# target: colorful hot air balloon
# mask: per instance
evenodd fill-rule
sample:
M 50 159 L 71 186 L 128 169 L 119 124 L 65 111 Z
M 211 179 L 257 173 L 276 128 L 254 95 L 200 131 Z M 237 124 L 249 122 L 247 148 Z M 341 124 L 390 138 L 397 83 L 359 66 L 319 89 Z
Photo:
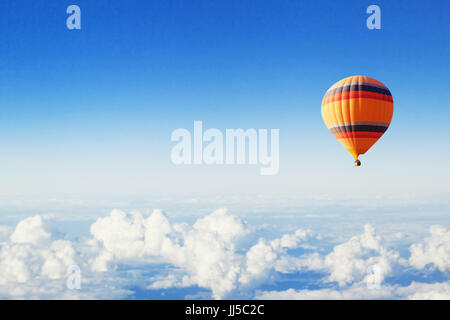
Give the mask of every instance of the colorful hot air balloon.
M 352 154 L 355 159 L 354 166 L 360 166 L 359 155 L 363 154 L 369 150 L 388 128 L 392 118 L 393 112 L 393 101 L 391 93 L 384 84 L 372 78 L 365 76 L 352 76 L 341 80 L 333 85 L 324 95 L 321 108 L 323 120 L 328 128 L 338 141 Z

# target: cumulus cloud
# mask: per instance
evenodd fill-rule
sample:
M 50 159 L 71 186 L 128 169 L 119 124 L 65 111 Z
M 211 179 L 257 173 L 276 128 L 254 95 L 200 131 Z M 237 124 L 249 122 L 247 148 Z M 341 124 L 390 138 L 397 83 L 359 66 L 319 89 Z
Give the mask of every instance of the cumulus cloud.
M 371 289 L 365 284 L 361 282 L 351 286 L 342 289 L 330 288 L 315 290 L 298 290 L 290 289 L 282 291 L 271 291 L 259 292 L 255 298 L 260 299 L 287 300 L 340 300 L 367 299 L 371 300 L 376 299 L 399 299 L 422 300 L 429 300 L 450 299 L 450 281 L 430 284 L 414 282 L 407 286 L 389 285 L 382 286 L 378 289 Z
M 50 231 L 51 216 L 33 216 L 20 221 L 12 232 L 7 232 L 11 235 L 1 244 L 0 253 L 0 298 L 35 299 L 69 299 L 110 297 L 119 296 L 124 293 L 124 289 L 113 290 L 113 285 L 108 289 L 111 294 L 104 290 L 97 289 L 80 291 L 76 290 L 70 290 L 67 286 L 68 268 L 75 265 L 84 266 L 71 241 L 54 237 Z M 85 276 L 83 284 L 90 287 L 89 281 L 96 280 Z
M 382 244 L 381 237 L 375 234 L 375 230 L 372 226 L 368 224 L 364 226 L 364 233 L 360 235 L 354 236 L 348 241 L 339 245 L 335 246 L 332 252 L 325 257 L 325 266 L 330 272 L 329 281 L 336 281 L 341 287 L 353 282 L 362 280 L 370 275 L 369 268 L 376 270 L 379 281 L 383 281 L 384 277 L 391 271 L 393 263 L 397 262 L 399 258 L 398 252 L 388 249 Z
M 131 297 L 135 285 L 147 290 L 162 290 L 173 287 L 199 287 L 209 289 L 214 299 L 243 297 L 252 298 L 260 286 L 288 273 L 302 278 L 306 271 L 318 272 L 316 278 L 288 290 L 258 292 L 256 298 L 268 299 L 449 299 L 450 282 L 432 283 L 411 282 L 401 286 L 392 281 L 396 269 L 403 273 L 411 271 L 411 267 L 421 270 L 428 266 L 447 273 L 449 266 L 449 231 L 436 225 L 430 229 L 430 235 L 421 242 L 409 246 L 411 254 L 405 261 L 396 250 L 389 248 L 371 225 L 365 225 L 362 233 L 350 237 L 347 241 L 318 250 L 312 243 L 321 238 L 308 229 L 301 229 L 269 239 L 267 235 L 256 240 L 253 233 L 256 229 L 225 209 L 219 209 L 196 220 L 193 224 L 172 223 L 162 211 L 155 210 L 149 214 L 134 212 L 127 213 L 116 209 L 106 216 L 97 219 L 90 227 L 91 236 L 84 239 L 69 240 L 50 228 L 51 216 L 33 216 L 18 222 L 15 228 L 0 227 L 4 239 L 0 243 L 0 298 L 65 298 L 74 299 Z M 82 290 L 71 290 L 67 289 L 68 268 L 76 264 L 82 272 Z M 159 265 L 167 266 L 150 275 L 146 271 Z M 374 281 L 379 285 L 374 288 L 368 285 Z
M 347 288 L 338 290 L 334 288 L 328 288 L 317 290 L 298 290 L 290 289 L 283 291 L 273 291 L 261 292 L 255 297 L 258 299 L 287 300 L 338 300 L 345 299 L 343 300 L 362 299 L 389 299 L 393 298 L 392 288 L 388 286 L 384 286 L 378 290 L 369 290 L 365 284 L 359 283 L 358 284 Z
M 91 227 L 91 232 L 95 240 L 100 246 L 99 254 L 93 261 L 92 265 L 95 271 L 106 271 L 108 262 L 119 261 L 136 260 L 149 262 L 156 258 L 180 268 L 187 273 L 181 280 L 183 286 L 196 285 L 212 289 L 214 297 L 219 298 L 233 289 L 240 270 L 241 258 L 235 251 L 236 242 L 248 232 L 242 221 L 234 216 L 228 215 L 225 209 L 220 209 L 203 218 L 198 219 L 192 227 L 185 225 L 171 225 L 163 213 L 155 209 L 150 216 L 145 217 L 139 213 L 127 214 L 118 210 L 111 212 L 110 216 L 98 219 Z M 161 287 L 161 284 L 173 283 L 173 281 L 163 281 L 153 286 Z
M 375 233 L 375 229 L 367 223 L 362 234 L 351 237 L 348 241 L 334 246 L 331 252 L 325 256 L 321 256 L 316 252 L 303 255 L 299 257 L 284 256 L 279 258 L 274 255 L 267 255 L 273 252 L 269 250 L 270 246 L 264 246 L 263 242 L 258 245 L 260 252 L 264 247 L 266 254 L 266 258 L 268 257 L 276 261 L 276 270 L 287 272 L 304 269 L 324 272 L 329 275 L 321 280 L 322 283 L 329 283 L 336 282 L 342 290 L 327 289 L 316 291 L 305 291 L 295 292 L 300 296 L 304 295 L 314 297 L 329 296 L 335 298 L 348 299 L 353 296 L 380 298 L 386 294 L 381 291 L 367 293 L 360 295 L 359 290 L 363 290 L 367 291 L 366 284 L 370 283 L 377 286 L 381 284 L 386 276 L 390 273 L 395 264 L 405 264 L 398 252 L 388 248 L 384 245 L 381 237 Z M 289 263 L 283 267 L 283 261 L 289 261 Z M 350 291 L 345 288 L 351 287 Z
M 274 270 L 282 273 L 286 273 L 300 269 L 301 267 L 306 265 L 301 260 L 287 255 L 285 250 L 297 248 L 301 242 L 307 239 L 311 234 L 311 230 L 299 230 L 292 234 L 284 234 L 281 238 L 269 241 L 259 238 L 258 243 L 251 247 L 246 254 L 245 259 L 245 266 L 239 278 L 239 282 L 243 284 L 249 284 L 254 281 L 264 277 L 269 271 Z
M 71 243 L 65 240 L 51 240 L 51 234 L 47 231 L 45 223 L 46 218 L 41 216 L 34 216 L 25 219 L 19 222 L 10 237 L 9 241 L 3 244 L 0 251 L 0 295 L 4 296 L 9 295 L 20 297 L 27 292 L 26 289 L 27 285 L 33 282 L 38 278 L 43 280 L 48 279 L 62 279 L 65 275 L 67 268 L 75 263 L 74 257 L 75 253 Z M 15 286 L 14 290 L 8 290 Z M 23 284 L 18 287 L 17 284 Z
M 408 299 L 417 300 L 450 300 L 450 281 L 439 283 L 421 283 L 415 282 L 411 283 L 408 287 L 401 287 L 397 288 L 397 292 L 400 297 L 404 296 Z
M 433 226 L 429 229 L 431 236 L 426 238 L 425 238 L 423 242 L 411 245 L 410 250 L 411 254 L 409 261 L 412 266 L 418 269 L 422 269 L 429 265 L 440 270 L 442 273 L 450 269 L 450 230 L 446 230 L 444 227 L 438 226 Z
M 19 222 L 16 227 L 10 238 L 12 243 L 19 243 L 26 244 L 26 243 L 34 245 L 45 243 L 49 239 L 51 235 L 45 228 L 44 222 L 46 218 L 42 216 L 34 216 L 25 219 Z
M 262 239 L 244 254 L 238 251 L 239 242 L 251 231 L 241 219 L 227 213 L 226 209 L 219 209 L 198 220 L 191 226 L 180 224 L 172 225 L 161 211 L 155 209 L 150 216 L 145 217 L 139 213 L 127 214 L 116 209 L 107 217 L 98 219 L 91 227 L 91 232 L 99 248 L 98 254 L 92 262 L 93 270 L 102 271 L 108 270 L 108 264 L 117 261 L 151 261 L 156 258 L 178 267 L 185 274 L 177 278 L 172 274 L 169 279 L 162 279 L 148 286 L 148 288 L 161 288 L 165 286 L 198 286 L 211 289 L 214 298 L 222 298 L 234 290 L 240 285 L 246 285 L 263 276 L 271 269 L 277 269 L 277 259 L 281 256 L 285 249 L 294 248 L 298 243 L 306 238 L 309 232 L 300 230 L 271 241 L 267 243 Z M 289 263 L 284 260 L 284 268 Z
M 329 271 L 329 275 L 323 282 L 338 282 L 338 288 L 332 287 L 313 290 L 299 290 L 291 289 L 280 291 L 273 291 L 259 292 L 255 298 L 262 299 L 351 299 L 450 299 L 450 281 L 438 283 L 422 283 L 413 281 L 407 286 L 401 286 L 393 284 L 380 284 L 383 280 L 392 270 L 393 265 L 397 263 L 401 266 L 407 267 L 406 261 L 400 258 L 399 253 L 384 246 L 381 237 L 375 234 L 374 228 L 370 225 L 365 225 L 363 234 L 354 236 L 348 241 L 335 246 L 330 254 L 325 256 L 322 264 L 320 256 L 316 256 L 316 265 L 306 264 L 312 269 L 316 268 Z M 448 270 L 449 240 L 450 232 L 439 226 L 430 227 L 431 237 L 426 238 L 423 243 L 413 244 L 410 248 L 411 254 L 409 261 L 412 266 L 421 269 L 430 263 L 441 271 Z M 376 269 L 378 286 L 373 286 L 373 274 L 371 268 Z

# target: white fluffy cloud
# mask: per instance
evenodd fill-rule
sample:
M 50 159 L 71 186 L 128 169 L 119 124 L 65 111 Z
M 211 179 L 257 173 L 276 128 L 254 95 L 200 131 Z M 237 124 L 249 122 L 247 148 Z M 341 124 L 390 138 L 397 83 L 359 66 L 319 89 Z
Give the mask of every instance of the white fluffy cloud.
M 240 271 L 241 258 L 235 251 L 236 242 L 248 232 L 242 221 L 233 216 L 227 214 L 225 209 L 220 209 L 207 216 L 198 220 L 192 227 L 185 225 L 171 225 L 168 220 L 160 210 L 154 210 L 150 216 L 145 217 L 139 213 L 127 214 L 118 210 L 111 212 L 110 216 L 98 219 L 91 227 L 91 232 L 100 249 L 98 255 L 93 261 L 92 266 L 96 271 L 106 271 L 109 263 L 116 261 L 151 261 L 156 258 L 180 268 L 187 273 L 181 280 L 183 286 L 196 285 L 212 289 L 214 297 L 219 298 L 234 288 L 234 284 Z M 171 284 L 175 281 L 163 281 L 154 286 L 160 287 L 162 283 Z
M 46 228 L 45 222 L 47 218 L 40 216 L 33 216 L 20 221 L 11 235 L 9 240 L 1 246 L 0 255 L 0 296 L 8 296 L 20 298 L 30 292 L 30 285 L 35 285 L 37 280 L 45 281 L 49 279 L 62 279 L 66 274 L 67 268 L 71 265 L 75 264 L 74 256 L 75 252 L 70 242 L 65 240 L 51 240 L 51 234 Z
M 241 239 L 249 233 L 249 229 L 241 219 L 227 213 L 226 209 L 218 209 L 209 215 L 199 219 L 191 226 L 180 224 L 171 225 L 168 220 L 161 211 L 155 209 L 150 216 L 145 217 L 138 213 L 127 214 L 118 210 L 111 212 L 110 216 L 98 219 L 91 227 L 91 232 L 99 248 L 97 257 L 92 261 L 92 267 L 98 271 L 108 271 L 108 265 L 115 261 L 150 261 L 156 258 L 171 264 L 180 269 L 183 275 L 179 280 L 171 274 L 170 279 L 161 279 L 149 285 L 148 288 L 161 288 L 165 285 L 170 286 L 190 286 L 195 285 L 211 289 L 214 298 L 222 298 L 241 285 L 247 285 L 265 274 L 270 270 L 278 268 L 276 259 L 281 256 L 285 249 L 295 247 L 299 242 L 307 237 L 308 231 L 299 230 L 291 235 L 285 235 L 279 239 L 273 240 L 267 243 L 262 239 L 245 253 L 238 252 L 237 247 Z
M 108 298 L 124 296 L 130 293 L 120 288 L 116 288 L 110 282 L 106 291 L 102 286 L 96 287 L 97 277 L 90 277 L 79 253 L 77 253 L 72 242 L 64 239 L 55 239 L 49 228 L 51 216 L 32 216 L 19 222 L 13 231 L 8 231 L 9 239 L 0 244 L 0 298 L 25 299 L 51 299 Z M 69 267 L 78 265 L 82 272 L 82 284 L 85 290 L 72 290 L 67 287 L 68 273 Z
M 370 225 L 365 225 L 363 234 L 354 236 L 348 241 L 334 247 L 332 252 L 323 258 L 324 264 L 320 263 L 320 257 L 315 257 L 319 260 L 314 264 L 306 264 L 312 269 L 327 269 L 330 275 L 325 281 L 337 281 L 339 288 L 327 288 L 315 290 L 298 290 L 290 289 L 282 291 L 274 291 L 260 292 L 255 298 L 262 299 L 389 299 L 450 299 L 450 281 L 439 283 L 424 283 L 414 282 L 406 286 L 380 284 L 383 280 L 392 270 L 393 265 L 397 263 L 403 266 L 407 266 L 406 260 L 400 258 L 398 252 L 389 249 L 384 246 L 381 237 L 375 234 L 374 228 Z M 423 243 L 414 244 L 410 246 L 411 255 L 409 259 L 410 265 L 420 269 L 424 268 L 427 264 L 431 264 L 443 272 L 449 269 L 449 256 L 450 232 L 439 226 L 434 226 L 430 228 L 431 237 L 426 238 Z M 379 286 L 373 286 L 373 276 L 370 267 L 377 271 Z
M 384 278 L 392 269 L 392 264 L 398 261 L 399 255 L 396 251 L 390 250 L 383 246 L 380 236 L 376 235 L 374 228 L 370 225 L 364 225 L 364 234 L 354 236 L 348 241 L 339 245 L 335 246 L 332 252 L 325 257 L 325 265 L 330 272 L 329 281 L 335 281 L 342 286 L 363 280 L 371 274 L 370 269 L 375 270 L 380 281 L 382 282 Z
M 439 283 L 421 283 L 415 282 L 411 283 L 408 287 L 400 287 L 396 289 L 396 291 L 399 297 L 406 297 L 407 299 L 418 300 L 450 300 L 450 281 Z
M 290 289 L 283 291 L 273 291 L 261 292 L 257 295 L 256 299 L 290 300 L 338 300 L 345 299 L 343 300 L 360 299 L 389 299 L 393 298 L 392 288 L 388 286 L 384 286 L 377 290 L 369 290 L 365 284 L 359 283 L 349 287 L 339 290 L 332 288 L 328 288 L 317 290 L 298 290 Z
M 433 226 L 429 229 L 431 236 L 426 238 L 423 242 L 411 245 L 410 250 L 411 254 L 409 261 L 411 265 L 418 269 L 423 269 L 429 264 L 443 272 L 450 269 L 450 230 L 446 230 L 444 227 L 438 226 Z
M 426 299 L 449 298 L 450 282 L 434 283 L 413 282 L 405 286 L 382 282 L 398 268 L 404 273 L 413 267 L 420 270 L 430 265 L 444 273 L 449 269 L 449 231 L 442 227 L 436 226 L 430 229 L 431 235 L 419 243 L 411 245 L 409 260 L 402 259 L 397 251 L 387 247 L 371 225 L 365 225 L 363 233 L 353 236 L 347 241 L 326 249 L 327 254 L 311 245 L 311 241 L 320 239 L 309 230 L 300 229 L 273 239 L 262 237 L 255 241 L 251 234 L 253 229 L 238 217 L 228 213 L 226 209 L 219 209 L 197 220 L 192 225 L 172 223 L 159 209 L 146 216 L 138 212 L 127 213 L 115 209 L 107 216 L 99 218 L 90 226 L 91 236 L 87 239 L 70 241 L 51 231 L 49 224 L 51 216 L 33 216 L 20 221 L 15 228 L 0 227 L 3 237 L 0 243 L 0 298 L 108 298 L 125 297 L 134 293 L 128 288 L 139 285 L 150 290 L 160 290 L 171 287 L 197 286 L 211 290 L 212 296 L 217 299 L 239 297 L 244 291 L 246 298 L 252 297 L 259 284 L 268 282 L 278 275 L 308 271 L 319 271 L 320 279 L 313 280 L 313 286 L 319 284 L 324 289 L 259 292 L 257 298 L 284 299 L 375 299 L 379 298 Z M 82 290 L 69 290 L 66 285 L 68 268 L 73 265 L 79 266 L 82 273 Z M 170 266 L 162 272 L 148 276 L 139 267 L 145 269 L 162 263 Z M 374 269 L 381 285 L 375 289 L 366 286 L 373 278 L 370 268 Z
M 45 228 L 44 222 L 47 217 L 39 216 L 34 216 L 25 219 L 19 222 L 16 227 L 10 238 L 12 243 L 17 243 L 37 245 L 45 243 L 52 235 Z
M 284 234 L 281 238 L 269 241 L 260 238 L 257 243 L 248 250 L 245 257 L 245 264 L 242 272 L 239 278 L 239 282 L 246 285 L 267 275 L 267 273 L 273 270 L 283 273 L 288 273 L 300 269 L 304 264 L 301 260 L 287 255 L 285 250 L 297 248 L 301 242 L 306 240 L 311 233 L 309 230 L 299 230 L 292 234 Z
M 259 299 L 290 300 L 338 300 L 342 299 L 346 300 L 359 299 L 399 299 L 422 300 L 450 299 L 450 281 L 430 284 L 413 282 L 410 285 L 402 287 L 403 286 L 387 285 L 383 286 L 378 289 L 370 289 L 363 283 L 359 283 L 340 290 L 330 288 L 315 290 L 298 290 L 290 289 L 283 291 L 271 291 L 261 292 L 255 297 Z

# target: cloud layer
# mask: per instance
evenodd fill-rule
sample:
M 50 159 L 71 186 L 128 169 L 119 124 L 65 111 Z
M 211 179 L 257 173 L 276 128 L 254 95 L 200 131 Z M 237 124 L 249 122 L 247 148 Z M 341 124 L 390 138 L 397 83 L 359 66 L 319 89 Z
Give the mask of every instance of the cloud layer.
M 227 213 L 226 209 L 219 209 L 208 215 L 199 219 L 191 226 L 184 224 L 171 224 L 161 211 L 155 210 L 148 217 L 144 217 L 138 212 L 127 214 L 118 210 L 111 212 L 110 216 L 98 219 L 91 227 L 91 233 L 95 242 L 93 243 L 98 249 L 98 253 L 92 263 L 93 270 L 100 271 L 106 271 L 111 268 L 113 263 L 132 261 L 149 262 L 159 260 L 177 267 L 179 271 L 176 280 L 173 275 L 170 281 L 159 281 L 157 287 L 162 288 L 164 283 L 168 286 L 197 286 L 211 289 L 213 298 L 221 299 L 241 285 L 247 285 L 261 277 L 276 266 L 276 259 L 282 255 L 285 248 L 295 248 L 300 241 L 306 238 L 307 231 L 297 230 L 293 235 L 285 235 L 280 239 L 273 240 L 268 244 L 262 239 L 245 253 L 238 251 L 240 242 L 250 231 L 243 221 L 234 216 Z M 153 283 L 150 287 L 156 287 Z
M 389 247 L 383 239 L 370 224 L 365 225 L 361 233 L 350 237 L 344 242 L 318 248 L 326 240 L 309 229 L 299 229 L 274 237 L 263 235 L 258 238 L 257 229 L 236 216 L 228 213 L 226 209 L 219 209 L 195 221 L 192 225 L 184 223 L 173 223 L 158 209 L 147 215 L 136 212 L 127 213 L 116 209 L 107 216 L 99 218 L 90 226 L 90 237 L 72 240 L 56 232 L 52 232 L 51 216 L 33 216 L 20 221 L 15 228 L 0 226 L 0 298 L 82 298 L 118 298 L 133 297 L 137 287 L 147 292 L 177 288 L 197 288 L 211 291 L 211 298 L 330 299 L 392 299 L 449 299 L 450 285 L 448 278 L 450 267 L 450 232 L 441 226 L 432 226 L 428 237 L 409 246 L 409 256 L 401 257 L 399 250 Z M 81 288 L 77 290 L 69 287 L 74 265 L 81 271 Z M 284 275 L 292 275 L 301 280 L 297 285 L 286 288 L 277 283 Z M 441 281 L 430 282 L 427 276 L 433 272 L 439 274 Z M 405 274 L 411 274 L 410 280 L 405 282 Z M 275 290 L 263 289 L 271 285 Z M 403 281 L 395 281 L 402 275 Z

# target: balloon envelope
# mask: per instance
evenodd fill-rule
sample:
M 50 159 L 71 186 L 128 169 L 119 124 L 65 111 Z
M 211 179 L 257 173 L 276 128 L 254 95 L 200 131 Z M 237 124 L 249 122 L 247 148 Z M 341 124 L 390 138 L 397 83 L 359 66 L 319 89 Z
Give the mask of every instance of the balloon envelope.
M 388 88 L 381 82 L 366 76 L 351 76 L 339 81 L 329 88 L 323 98 L 321 111 L 323 120 L 328 128 L 337 140 L 357 159 L 359 155 L 367 152 L 384 133 L 389 126 L 392 119 L 393 111 L 393 101 L 392 96 Z

